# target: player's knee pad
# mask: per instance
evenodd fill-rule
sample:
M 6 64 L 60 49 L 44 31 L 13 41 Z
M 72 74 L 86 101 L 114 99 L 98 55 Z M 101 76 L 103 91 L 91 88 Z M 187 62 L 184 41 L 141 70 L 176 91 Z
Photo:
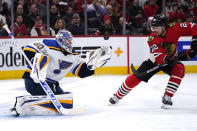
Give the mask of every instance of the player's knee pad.
M 176 64 L 173 68 L 171 74 L 172 75 L 177 76 L 181 78 L 183 78 L 185 74 L 185 68 L 183 64 Z
M 141 80 L 134 75 L 130 75 L 126 78 L 125 83 L 129 88 L 132 88 L 138 85 L 141 81 Z

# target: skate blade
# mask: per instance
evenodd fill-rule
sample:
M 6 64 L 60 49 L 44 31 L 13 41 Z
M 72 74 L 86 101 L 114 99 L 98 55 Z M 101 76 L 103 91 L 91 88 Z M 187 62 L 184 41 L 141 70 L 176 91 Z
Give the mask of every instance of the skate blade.
M 8 113 L 13 116 L 19 117 L 17 116 L 21 115 L 15 110 L 12 109 L 14 108 L 11 108 Z
M 165 105 L 165 104 L 160 107 L 163 109 L 171 109 L 172 107 L 172 105 Z

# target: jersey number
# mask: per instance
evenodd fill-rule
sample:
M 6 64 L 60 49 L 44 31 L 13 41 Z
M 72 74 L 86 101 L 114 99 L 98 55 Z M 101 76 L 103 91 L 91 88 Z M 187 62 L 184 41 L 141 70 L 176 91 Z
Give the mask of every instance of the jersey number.
M 151 51 L 153 52 L 158 49 L 158 46 L 155 44 L 154 43 L 151 47 Z
M 40 43 L 32 43 L 39 49 L 45 48 L 44 47 L 44 45 Z
M 181 22 L 180 27 L 182 27 L 186 28 L 187 26 L 187 24 L 183 23 L 182 24 Z

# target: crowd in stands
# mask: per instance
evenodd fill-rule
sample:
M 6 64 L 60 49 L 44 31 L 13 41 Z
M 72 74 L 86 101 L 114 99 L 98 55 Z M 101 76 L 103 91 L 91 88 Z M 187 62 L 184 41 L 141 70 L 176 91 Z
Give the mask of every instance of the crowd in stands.
M 51 26 L 47 27 L 47 0 L 14 0 L 14 33 L 15 37 L 26 36 L 54 36 L 59 30 L 64 29 L 71 31 L 73 35 L 85 35 L 84 16 L 84 0 L 50 0 L 49 7 L 49 22 Z M 150 26 L 150 22 L 155 15 L 163 13 L 162 11 L 165 10 L 165 14 L 168 18 L 170 22 L 193 22 L 197 23 L 197 0 L 166 0 L 164 9 L 162 9 L 163 0 L 126 0 L 126 16 L 125 20 L 126 26 L 126 35 L 147 35 L 151 33 Z M 123 35 L 123 0 L 87 0 L 87 16 L 88 26 L 87 30 L 89 35 Z M 0 20 L 7 23 L 11 30 L 12 29 L 11 10 L 12 5 L 10 1 L 4 0 L 0 0 Z M 4 30 L 0 29 L 0 36 L 6 36 L 8 35 Z

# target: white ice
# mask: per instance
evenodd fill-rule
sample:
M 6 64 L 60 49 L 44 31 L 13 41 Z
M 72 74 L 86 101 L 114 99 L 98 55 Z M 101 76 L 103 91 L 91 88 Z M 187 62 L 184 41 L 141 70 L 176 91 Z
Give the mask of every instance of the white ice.
M 93 76 L 88 78 L 82 79 L 75 77 L 66 77 L 60 82 L 61 86 L 64 90 L 73 92 L 74 96 L 74 107 L 87 109 L 84 113 L 72 116 L 39 116 L 17 117 L 10 116 L 8 113 L 9 109 L 14 105 L 16 95 L 17 96 L 29 94 L 25 91 L 22 79 L 16 80 L 0 80 L 0 130 L 3 131 L 50 131 L 121 131 L 197 131 L 197 84 L 197 74 L 186 74 L 179 89 L 173 98 L 174 104 L 172 109 L 166 110 L 160 108 L 161 104 L 161 98 L 164 92 L 169 76 L 165 75 L 156 75 L 147 83 L 141 83 L 135 88 L 116 105 L 110 105 L 108 101 L 109 99 L 118 89 L 127 76 L 125 75 L 111 76 Z

